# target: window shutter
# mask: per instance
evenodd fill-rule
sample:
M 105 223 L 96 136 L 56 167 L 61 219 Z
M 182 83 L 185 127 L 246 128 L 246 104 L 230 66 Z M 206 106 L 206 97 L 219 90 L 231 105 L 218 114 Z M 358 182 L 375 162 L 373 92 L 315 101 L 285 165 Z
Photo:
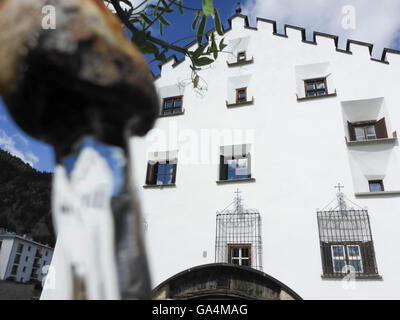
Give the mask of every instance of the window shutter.
M 172 182 L 172 184 L 175 184 L 176 179 L 177 163 L 175 163 L 173 167 Z
M 349 135 L 350 141 L 356 141 L 355 127 L 348 121 L 348 125 Z
M 248 178 L 251 178 L 252 173 L 251 172 L 251 154 L 249 153 L 248 152 L 246 156 L 247 160 L 247 164 L 248 164 L 247 168 L 248 174 Z
M 224 155 L 220 155 L 220 166 L 219 179 L 222 180 L 227 180 L 228 178 L 228 164 L 225 164 L 225 159 Z
M 321 255 L 323 271 L 324 274 L 328 274 L 329 275 L 334 273 L 333 270 L 333 265 L 331 253 L 331 249 L 329 243 L 325 242 L 321 242 Z
M 368 274 L 377 274 L 377 270 L 375 256 L 373 244 L 372 240 L 368 242 L 363 243 L 360 245 L 363 268 L 363 273 Z
M 146 180 L 146 184 L 149 185 L 155 185 L 157 180 L 157 173 L 158 163 L 156 163 L 148 162 Z
M 385 120 L 385 118 L 381 118 L 375 125 L 375 130 L 377 138 L 377 139 L 381 139 L 388 138 L 387 130 Z

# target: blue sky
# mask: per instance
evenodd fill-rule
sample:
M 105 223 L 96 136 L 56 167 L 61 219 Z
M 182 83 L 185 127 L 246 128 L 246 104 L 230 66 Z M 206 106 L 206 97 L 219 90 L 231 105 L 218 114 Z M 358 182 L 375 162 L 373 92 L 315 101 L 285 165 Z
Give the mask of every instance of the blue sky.
M 255 16 L 262 17 L 278 21 L 278 31 L 282 32 L 284 23 L 300 26 L 307 28 L 307 36 L 311 37 L 312 31 L 326 32 L 340 36 L 339 46 L 344 47 L 347 38 L 368 42 L 375 44 L 373 55 L 379 58 L 384 47 L 400 50 L 400 20 L 398 16 L 400 9 L 400 1 L 395 0 L 252 0 L 242 0 L 241 5 L 243 9 L 243 13 L 249 15 L 251 24 L 255 26 Z M 8 114 L 0 98 L 0 148 L 6 150 L 41 171 L 53 171 L 55 162 L 53 152 L 51 147 L 30 137 L 17 127 Z M 164 30 L 164 39 L 168 41 L 174 41 L 192 34 L 191 26 L 194 16 L 194 12 L 186 11 L 186 15 L 180 16 L 178 12 L 165 17 L 172 24 Z M 214 0 L 214 5 L 219 8 L 221 19 L 225 27 L 228 27 L 227 19 L 234 14 L 237 0 Z M 342 23 L 344 6 L 352 6 L 355 19 L 355 27 L 350 29 L 344 29 Z M 183 0 L 184 5 L 201 9 L 202 0 Z M 158 63 L 154 63 L 150 66 L 154 73 L 159 73 Z M 154 36 L 158 36 L 158 26 L 154 26 L 151 30 Z M 178 44 L 185 45 L 194 39 L 188 39 Z M 212 27 L 211 21 L 209 21 L 207 30 Z M 135 3 L 141 0 L 131 0 Z

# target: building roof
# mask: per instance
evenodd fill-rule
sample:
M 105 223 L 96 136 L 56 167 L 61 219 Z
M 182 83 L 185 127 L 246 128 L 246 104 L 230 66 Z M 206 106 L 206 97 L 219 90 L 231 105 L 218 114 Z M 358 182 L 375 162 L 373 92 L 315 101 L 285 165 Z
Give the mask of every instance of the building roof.
M 0 239 L 3 238 L 11 238 L 21 240 L 39 246 L 52 250 L 54 250 L 53 248 L 46 244 L 43 244 L 35 241 L 31 238 L 30 238 L 25 235 L 17 235 L 16 233 L 12 232 L 10 232 L 2 228 L 0 228 Z
M 302 42 L 308 44 L 317 45 L 317 37 L 325 37 L 333 40 L 337 51 L 338 52 L 351 55 L 352 53 L 350 49 L 351 44 L 368 47 L 372 61 L 388 64 L 387 54 L 400 54 L 399 50 L 384 48 L 382 54 L 381 59 L 377 59 L 372 57 L 373 44 L 355 40 L 349 39 L 347 41 L 345 50 L 338 48 L 339 36 L 315 31 L 313 33 L 313 41 L 306 40 L 306 29 L 302 27 L 285 24 L 283 34 L 277 33 L 277 25 L 275 20 L 266 19 L 264 18 L 256 17 L 257 27 L 250 26 L 248 16 L 240 13 L 236 13 L 228 19 L 229 27 L 226 29 L 222 26 L 224 34 L 231 30 L 232 30 L 232 20 L 236 18 L 240 18 L 244 19 L 244 28 L 257 31 L 259 22 L 272 24 L 273 31 L 273 35 L 280 37 L 288 38 L 287 33 L 287 29 L 292 29 L 300 31 L 301 33 Z M 185 56 L 180 60 L 177 59 L 176 55 L 172 55 L 159 65 L 160 70 L 164 64 L 166 64 L 172 60 L 174 60 L 173 67 L 175 67 L 185 60 Z M 197 44 L 197 40 L 195 40 L 186 45 L 184 48 L 187 49 Z M 214 28 L 205 33 L 208 35 L 216 29 Z M 158 79 L 160 75 L 154 76 L 154 80 Z

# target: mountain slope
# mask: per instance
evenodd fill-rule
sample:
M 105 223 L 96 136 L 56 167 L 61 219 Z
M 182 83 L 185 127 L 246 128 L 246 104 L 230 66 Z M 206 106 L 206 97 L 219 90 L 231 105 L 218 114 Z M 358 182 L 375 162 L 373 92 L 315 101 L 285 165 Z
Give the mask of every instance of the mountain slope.
M 36 241 L 54 246 L 55 240 L 52 224 L 50 199 L 51 195 L 51 173 L 40 173 L 18 158 L 5 151 L 0 149 L 0 226 L 21 235 L 25 234 L 31 237 Z

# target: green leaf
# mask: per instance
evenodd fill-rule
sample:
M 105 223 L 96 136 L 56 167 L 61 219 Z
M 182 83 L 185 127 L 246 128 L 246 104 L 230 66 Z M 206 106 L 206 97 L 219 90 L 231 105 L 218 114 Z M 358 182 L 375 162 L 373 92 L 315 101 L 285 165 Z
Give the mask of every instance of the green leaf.
M 215 25 L 217 33 L 221 36 L 223 35 L 223 30 L 220 19 L 219 14 L 217 8 L 214 9 Z
M 211 35 L 211 42 L 212 42 L 211 46 L 211 50 L 213 53 L 214 60 L 215 59 L 217 59 L 218 55 L 218 50 L 215 40 L 215 36 L 214 31 Z
M 202 57 L 194 61 L 196 66 L 204 66 L 210 64 L 214 62 L 215 61 L 207 57 Z
M 197 11 L 196 12 L 196 16 L 192 25 L 192 30 L 195 30 L 199 19 L 201 14 L 201 11 L 199 10 Z
M 170 26 L 170 23 L 161 15 L 158 17 L 161 23 L 165 25 Z
M 205 48 L 207 47 L 205 46 L 200 46 L 194 51 L 192 56 L 194 60 L 198 59 L 202 53 L 203 53 Z
M 212 16 L 214 12 L 214 9 L 212 0 L 203 0 L 203 13 L 208 16 Z
M 141 14 L 140 12 L 140 15 L 144 21 L 148 24 L 151 24 L 152 22 L 152 21 L 147 15 L 147 14 L 142 12 Z
M 206 23 L 206 15 L 203 15 L 201 20 L 197 34 L 197 40 L 199 44 L 201 44 Z
M 223 43 L 224 39 L 225 38 L 222 38 L 219 44 L 219 50 L 222 51 L 223 51 L 224 48 L 228 46 L 227 45 Z
M 184 13 L 183 9 L 183 5 L 182 0 L 178 0 L 179 11 L 182 16 Z
M 158 56 L 159 54 L 159 48 L 151 42 L 149 41 L 147 41 L 142 45 L 140 47 L 141 52 L 145 54 L 147 53 L 154 54 L 154 56 Z

